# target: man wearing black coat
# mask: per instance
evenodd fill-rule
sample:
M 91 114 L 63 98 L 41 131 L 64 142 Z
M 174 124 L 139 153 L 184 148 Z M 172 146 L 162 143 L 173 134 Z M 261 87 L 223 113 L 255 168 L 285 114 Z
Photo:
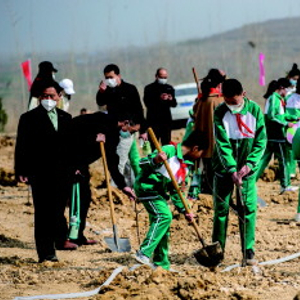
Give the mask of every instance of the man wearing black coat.
M 15 168 L 16 178 L 22 182 L 31 184 L 35 214 L 34 212 L 35 230 L 35 239 L 39 262 L 47 261 L 57 261 L 56 253 L 55 249 L 70 250 L 76 249 L 77 245 L 70 243 L 67 239 L 68 230 L 64 212 L 70 188 L 70 170 L 66 161 L 67 153 L 68 133 L 71 120 L 71 115 L 55 107 L 59 98 L 59 88 L 54 81 L 50 81 L 43 84 L 39 92 L 39 97 L 40 105 L 34 109 L 23 114 L 20 118 L 18 128 L 15 152 Z
M 171 132 L 172 118 L 171 114 L 170 107 L 177 107 L 177 102 L 175 98 L 175 93 L 174 89 L 171 85 L 167 84 L 168 75 L 167 70 L 163 68 L 159 68 L 155 74 L 156 80 L 152 83 L 146 86 L 144 90 L 144 103 L 147 108 L 147 118 L 146 116 L 147 123 L 153 130 L 157 138 L 161 140 L 161 144 L 164 145 L 169 144 L 171 140 Z M 153 143 L 151 142 L 152 149 L 155 150 Z
M 110 64 L 105 67 L 103 71 L 105 79 L 100 82 L 99 89 L 96 96 L 96 101 L 99 107 L 102 109 L 106 108 L 108 114 L 120 120 L 130 119 L 135 124 L 139 125 L 139 137 L 146 141 L 147 135 L 146 131 L 147 127 L 143 112 L 143 109 L 137 88 L 133 85 L 124 81 L 121 76 L 118 65 Z M 139 157 L 129 159 L 129 153 L 134 151 L 138 153 L 135 139 L 136 135 L 125 136 L 121 134 L 117 150 L 119 157 L 119 169 L 122 174 L 126 174 L 127 168 L 129 161 L 135 176 L 137 176 L 139 171 L 139 165 L 138 163 Z M 132 180 L 131 175 L 128 175 L 126 180 L 129 185 Z
M 117 153 L 117 148 L 119 141 L 119 131 L 122 130 L 132 133 L 138 130 L 139 126 L 130 126 L 129 120 L 118 120 L 108 114 L 101 112 L 77 116 L 72 120 L 71 133 L 71 139 L 72 151 L 70 152 L 72 168 L 76 174 L 75 179 L 80 185 L 80 225 L 77 240 L 71 241 L 79 245 L 91 245 L 96 243 L 96 241 L 87 239 L 84 235 L 84 231 L 86 223 L 86 219 L 91 200 L 89 165 L 101 157 L 99 141 L 104 141 L 106 155 L 108 166 L 111 176 L 118 188 L 128 195 L 131 199 L 135 198 L 133 190 L 126 185 L 124 177 L 120 172 L 118 167 L 119 163 L 119 157 Z

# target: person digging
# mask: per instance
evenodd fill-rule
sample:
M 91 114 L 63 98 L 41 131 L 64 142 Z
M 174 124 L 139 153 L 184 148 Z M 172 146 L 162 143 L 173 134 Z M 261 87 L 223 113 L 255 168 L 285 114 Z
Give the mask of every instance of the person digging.
M 235 186 L 237 190 L 237 209 L 239 217 L 239 223 L 243 257 L 243 265 L 256 265 L 258 261 L 254 260 L 255 230 L 257 203 L 256 178 L 257 171 L 266 146 L 266 134 L 264 118 L 260 108 L 257 104 L 245 97 L 245 93 L 240 82 L 235 79 L 227 79 L 223 84 L 223 94 L 225 102 L 219 105 L 216 109 L 214 115 L 215 137 L 216 143 L 213 155 L 214 183 L 213 195 L 214 201 L 213 242 L 219 241 L 224 252 L 225 248 L 226 235 L 231 197 Z
M 144 240 L 140 246 L 134 257 L 138 262 L 155 267 L 159 266 L 167 270 L 170 270 L 170 262 L 168 256 L 170 228 L 172 220 L 172 213 L 167 202 L 170 197 L 178 212 L 185 214 L 187 221 L 192 221 L 194 217 L 192 213 L 187 213 L 174 187 L 163 162 L 167 160 L 177 180 L 178 184 L 182 187 L 187 183 L 189 170 L 194 164 L 191 162 L 201 157 L 203 150 L 207 148 L 208 143 L 204 138 L 203 134 L 198 131 L 193 131 L 185 141 L 176 145 L 167 145 L 162 147 L 162 152 L 155 151 L 144 158 L 140 160 L 141 171 L 135 181 L 134 188 L 138 200 L 142 202 L 149 215 L 149 229 Z M 150 259 L 153 255 L 152 264 Z

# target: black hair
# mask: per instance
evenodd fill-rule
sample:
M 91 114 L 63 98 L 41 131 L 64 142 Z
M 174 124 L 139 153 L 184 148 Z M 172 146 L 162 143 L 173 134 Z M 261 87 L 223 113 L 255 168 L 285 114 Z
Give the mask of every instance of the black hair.
M 281 88 L 287 88 L 291 86 L 291 85 L 290 81 L 286 78 L 279 78 L 276 82 L 276 80 L 271 81 L 268 86 L 267 92 L 266 93 L 263 97 L 266 99 L 267 99 L 277 90 Z
M 267 99 L 274 93 L 277 88 L 277 82 L 276 80 L 272 80 L 269 84 L 266 92 L 263 97 L 266 99 Z
M 112 71 L 117 75 L 121 74 L 120 73 L 120 70 L 118 66 L 114 64 L 110 64 L 106 66 L 103 71 L 104 75 L 106 73 L 108 73 Z
M 224 96 L 230 98 L 235 96 L 240 95 L 243 93 L 243 88 L 241 83 L 236 79 L 229 79 L 225 80 L 222 86 L 222 92 Z
M 166 68 L 161 67 L 157 69 L 155 76 L 159 76 L 158 75 L 161 70 L 166 70 Z
M 87 112 L 87 109 L 85 108 L 81 108 L 80 113 L 85 112 Z
M 196 129 L 197 130 L 193 130 L 189 136 L 182 142 L 182 145 L 187 147 L 191 148 L 195 146 L 198 146 L 199 150 L 204 150 L 208 148 L 208 139 L 204 132 L 200 131 Z
M 218 69 L 210 69 L 206 77 L 204 77 L 202 82 L 201 83 L 202 98 L 200 98 L 204 101 L 208 98 L 210 91 L 211 88 L 216 88 L 219 84 L 224 82 L 226 75 L 222 75 Z
M 300 70 L 299 70 L 297 65 L 298 64 L 294 63 L 291 70 L 288 72 L 287 77 L 290 78 L 296 76 L 300 76 Z
M 63 89 L 56 81 L 52 79 L 53 80 L 48 80 L 41 82 L 41 83 L 38 88 L 38 95 L 41 96 L 45 89 L 50 88 L 54 88 L 56 91 L 58 95 Z

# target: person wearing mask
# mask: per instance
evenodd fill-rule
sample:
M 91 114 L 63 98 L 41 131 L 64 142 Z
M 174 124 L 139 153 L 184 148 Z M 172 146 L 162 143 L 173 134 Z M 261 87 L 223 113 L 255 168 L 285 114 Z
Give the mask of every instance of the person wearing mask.
M 290 101 L 289 100 L 290 97 L 295 94 L 296 90 L 297 83 L 300 76 L 300 71 L 296 63 L 294 63 L 291 70 L 288 72 L 286 77 L 290 82 L 290 86 L 288 89 L 287 95 L 285 97 L 286 105 L 286 109 L 289 114 L 290 111 L 294 112 L 295 108 L 293 106 L 294 100 Z M 295 178 L 296 176 L 296 162 L 293 157 L 292 147 L 288 142 L 287 144 L 287 156 L 290 175 L 291 179 Z
M 287 191 L 294 191 L 298 188 L 290 185 L 291 182 L 288 161 L 288 153 L 286 135 L 287 128 L 294 126 L 292 122 L 298 120 L 298 116 L 293 116 L 286 112 L 286 104 L 283 98 L 287 95 L 290 82 L 287 78 L 280 78 L 278 81 L 274 80 L 269 84 L 267 92 L 264 96 L 266 100 L 264 113 L 268 140 L 266 149 L 260 163 L 259 169 L 257 173 L 257 181 L 268 165 L 273 155 L 278 160 L 279 166 L 279 178 L 281 187 L 280 194 L 281 194 Z
M 121 76 L 119 67 L 114 64 L 110 64 L 105 67 L 103 72 L 105 79 L 100 82 L 99 89 L 96 96 L 96 101 L 100 110 L 106 110 L 108 114 L 117 119 L 123 119 L 132 120 L 132 124 L 139 125 L 139 138 L 147 141 L 146 124 L 143 112 L 143 109 L 137 88 L 133 85 L 124 81 Z M 120 131 L 120 138 L 117 150 L 119 158 L 119 169 L 122 174 L 127 174 L 126 178 L 128 185 L 132 185 L 132 175 L 126 166 L 130 165 L 136 177 L 140 169 L 138 164 L 139 158 L 136 141 L 136 135 L 129 132 Z
M 48 61 L 44 61 L 39 64 L 38 69 L 38 73 L 32 84 L 30 91 L 30 94 L 28 106 L 28 110 L 35 108 L 39 105 L 38 96 L 39 98 L 39 92 L 41 87 L 45 81 L 50 81 L 55 79 L 55 73 L 57 73 L 57 69 L 53 67 L 52 63 Z
M 206 138 L 209 142 L 209 146 L 204 152 L 201 158 L 203 163 L 203 173 L 201 177 L 202 181 L 201 185 L 201 189 L 202 193 L 212 194 L 213 179 L 212 162 L 212 156 L 215 143 L 213 131 L 213 119 L 215 108 L 224 101 L 221 91 L 222 89 L 222 83 L 224 82 L 226 75 L 222 73 L 217 69 L 211 69 L 201 83 L 201 89 L 202 93 L 200 97 L 194 107 L 194 115 L 195 123 L 194 128 L 206 134 Z
M 108 114 L 101 112 L 90 114 L 80 115 L 72 119 L 71 128 L 71 147 L 72 151 L 70 152 L 72 169 L 74 176 L 73 182 L 79 182 L 80 190 L 80 224 L 77 240 L 70 240 L 79 246 L 84 245 L 92 245 L 97 243 L 95 240 L 87 239 L 84 234 L 87 215 L 91 200 L 90 180 L 89 165 L 100 158 L 101 155 L 99 143 L 101 141 L 105 142 L 105 149 L 108 167 L 112 178 L 119 189 L 127 195 L 130 199 L 134 200 L 135 196 L 133 190 L 126 184 L 124 176 L 120 172 L 118 167 L 119 163 L 119 157 L 117 153 L 117 148 L 119 141 L 120 131 L 127 132 L 131 134 L 139 130 L 139 126 L 133 126 L 130 120 L 119 120 L 115 119 Z
M 213 193 L 214 207 L 213 232 L 213 242 L 219 241 L 224 252 L 225 250 L 226 236 L 230 203 L 232 194 L 235 186 L 239 191 L 237 199 L 237 211 L 239 215 L 240 234 L 242 247 L 243 261 L 248 265 L 256 265 L 257 263 L 254 257 L 256 212 L 257 208 L 256 175 L 266 144 L 266 135 L 264 118 L 259 105 L 245 97 L 245 93 L 241 84 L 237 79 L 228 79 L 223 82 L 222 89 L 224 102 L 217 107 L 214 112 L 215 144 L 213 155 L 214 185 Z
M 40 91 L 35 95 L 39 95 L 39 106 L 21 115 L 18 127 L 15 151 L 15 173 L 18 180 L 31 186 L 34 206 L 34 234 L 39 262 L 50 261 L 57 261 L 56 250 L 75 250 L 78 246 L 67 240 L 68 233 L 68 229 L 64 213 L 69 194 L 71 173 L 69 168 L 68 161 L 64 159 L 67 155 L 69 138 L 69 127 L 71 123 L 71 115 L 55 107 L 59 99 L 60 86 L 51 80 L 50 82 L 44 81 L 40 86 Z
M 286 77 L 290 82 L 290 88 L 289 86 L 288 91 L 286 97 L 287 98 L 291 95 L 296 91 L 296 88 L 297 82 L 300 76 L 300 71 L 296 63 L 294 63 L 291 70 L 288 72 Z
M 163 145 L 169 144 L 171 140 L 172 118 L 170 108 L 177 106 L 177 102 L 175 96 L 175 90 L 171 85 L 167 84 L 168 78 L 168 71 L 164 68 L 159 68 L 156 72 L 155 77 L 155 81 L 145 87 L 144 92 L 144 103 L 147 109 L 146 119 L 148 124 L 153 130 L 157 138 L 161 143 Z M 152 141 L 150 141 L 152 150 L 156 149 L 155 148 Z
M 73 82 L 72 80 L 66 78 L 59 82 L 60 87 L 63 89 L 61 93 L 60 92 L 60 97 L 61 99 L 58 104 L 58 108 L 59 108 L 67 112 L 69 109 L 69 108 L 71 97 L 75 92 Z

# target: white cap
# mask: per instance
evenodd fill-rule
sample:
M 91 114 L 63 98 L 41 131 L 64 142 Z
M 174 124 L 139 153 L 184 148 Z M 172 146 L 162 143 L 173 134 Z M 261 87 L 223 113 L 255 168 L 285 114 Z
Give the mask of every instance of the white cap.
M 73 89 L 73 84 L 72 80 L 68 79 L 63 79 L 63 80 L 59 82 L 60 88 L 61 86 L 64 90 L 66 94 L 70 95 L 75 94 L 74 87 Z

